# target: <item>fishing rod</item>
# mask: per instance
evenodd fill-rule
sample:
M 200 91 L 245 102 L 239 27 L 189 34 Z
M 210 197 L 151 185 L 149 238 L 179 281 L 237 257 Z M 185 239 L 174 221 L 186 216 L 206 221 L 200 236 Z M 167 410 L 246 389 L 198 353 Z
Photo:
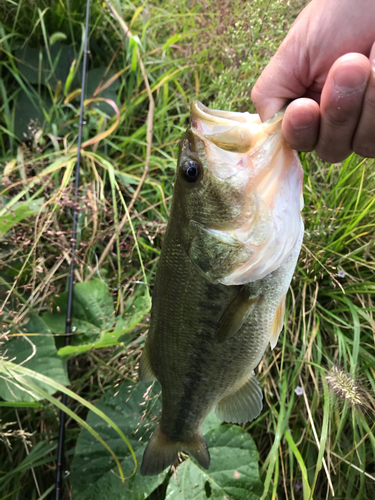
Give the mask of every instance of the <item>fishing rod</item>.
M 83 115 L 84 97 L 88 50 L 89 13 L 90 11 L 90 0 L 87 0 L 86 9 L 85 41 L 83 57 L 82 82 L 81 90 L 80 109 L 77 151 L 77 159 L 75 173 L 75 185 L 73 211 L 72 240 L 71 241 L 71 257 L 68 287 L 67 312 L 66 317 L 65 346 L 70 344 L 73 293 L 73 287 L 74 265 L 76 245 L 77 225 L 79 209 L 78 204 L 78 195 L 80 168 L 81 147 L 82 139 Z M 55 495 L 56 500 L 60 500 L 61 496 L 63 477 L 64 444 L 65 432 L 65 413 L 62 409 L 60 412 L 60 423 L 57 461 Z M 62 395 L 62 404 L 66 405 L 67 397 L 64 392 Z

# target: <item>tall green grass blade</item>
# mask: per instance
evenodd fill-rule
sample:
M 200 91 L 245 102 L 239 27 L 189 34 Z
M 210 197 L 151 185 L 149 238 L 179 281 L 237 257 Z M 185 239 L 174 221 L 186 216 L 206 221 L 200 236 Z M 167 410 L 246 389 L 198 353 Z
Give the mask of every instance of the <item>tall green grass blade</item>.
M 112 455 L 119 467 L 120 474 L 123 480 L 122 470 L 117 458 L 109 447 L 97 433 L 91 429 L 91 427 L 71 410 L 64 405 L 58 400 L 36 385 L 29 379 L 34 379 L 52 387 L 57 391 L 65 393 L 71 398 L 76 400 L 95 413 L 111 426 L 118 434 L 127 446 L 134 460 L 135 466 L 134 471 L 136 470 L 137 462 L 134 452 L 127 438 L 115 423 L 93 405 L 72 391 L 50 378 L 33 371 L 9 361 L 3 360 L 0 366 L 0 373 L 3 373 L 3 377 L 8 377 L 9 381 L 16 380 L 20 388 L 25 388 L 26 391 L 30 390 L 34 393 L 48 400 L 75 420 L 86 429 L 101 442 Z
M 285 438 L 293 453 L 293 454 L 297 461 L 300 468 L 302 474 L 303 492 L 303 496 L 304 500 L 309 500 L 311 496 L 311 490 L 308 479 L 306 466 L 304 460 L 295 443 L 289 431 L 285 430 L 284 434 Z
M 324 454 L 326 450 L 326 445 L 328 434 L 328 426 L 329 420 L 330 404 L 328 387 L 322 374 L 324 394 L 324 407 L 323 420 L 320 440 L 319 443 L 319 452 L 317 461 L 315 471 L 314 479 L 311 487 L 311 491 L 310 495 L 309 500 L 312 500 L 314 492 L 317 482 L 319 473 L 322 467 L 323 462 L 324 458 Z M 326 464 L 324 464 L 327 477 L 329 474 Z M 335 494 L 331 491 L 332 497 Z M 329 477 L 329 482 L 331 481 Z

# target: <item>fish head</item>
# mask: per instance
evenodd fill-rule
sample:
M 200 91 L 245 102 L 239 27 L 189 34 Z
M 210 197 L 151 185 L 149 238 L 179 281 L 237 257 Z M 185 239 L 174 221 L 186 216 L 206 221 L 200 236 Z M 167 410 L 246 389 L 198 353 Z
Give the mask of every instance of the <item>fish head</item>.
M 279 113 L 263 124 L 257 114 L 228 112 L 210 109 L 195 100 L 191 107 L 191 124 L 180 144 L 173 203 L 177 204 L 183 244 L 191 259 L 198 269 L 209 281 L 228 285 L 241 284 L 260 279 L 281 266 L 293 251 L 299 251 L 302 241 L 303 225 L 300 213 L 303 203 L 301 192 L 303 173 L 296 153 L 287 146 L 282 136 L 281 125 L 283 113 Z

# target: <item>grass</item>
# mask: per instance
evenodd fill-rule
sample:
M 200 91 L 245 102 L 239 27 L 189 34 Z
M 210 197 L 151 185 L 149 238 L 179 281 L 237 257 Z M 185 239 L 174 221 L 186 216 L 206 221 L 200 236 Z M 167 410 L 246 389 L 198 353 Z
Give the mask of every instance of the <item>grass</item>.
M 252 86 L 304 2 L 287 3 L 258 0 L 248 3 L 232 0 L 228 2 L 193 3 L 157 2 L 140 5 L 118 0 L 113 7 L 138 39 L 129 40 L 107 3 L 94 3 L 91 16 L 90 67 L 101 71 L 91 74 L 90 98 L 95 95 L 111 101 L 86 103 L 84 141 L 92 141 L 84 150 L 80 186 L 79 244 L 75 274 L 76 283 L 97 277 L 108 284 L 117 318 L 131 309 L 132 300 L 149 292 L 146 283 L 152 284 L 169 210 L 178 143 L 188 123 L 188 103 L 196 97 L 209 106 L 225 109 L 253 111 L 249 95 Z M 267 351 L 257 370 L 265 396 L 264 413 L 247 427 L 259 450 L 264 499 L 329 499 L 373 499 L 375 495 L 374 383 L 374 240 L 375 200 L 374 161 L 352 156 L 341 164 L 327 165 L 313 154 L 303 154 L 305 208 L 303 214 L 306 228 L 303 248 L 288 297 L 284 330 L 275 351 Z M 66 290 L 71 234 L 73 173 L 78 122 L 78 110 L 84 12 L 79 1 L 2 3 L 0 78 L 1 175 L 0 222 L 16 213 L 1 240 L 0 286 L 3 353 L 9 340 L 22 331 L 31 313 L 43 315 L 54 308 L 55 298 Z M 38 402 L 0 402 L 0 499 L 39 498 L 53 490 L 58 426 L 57 403 L 49 397 Z M 134 380 L 148 320 L 147 314 L 135 327 L 140 342 L 125 351 L 123 343 L 70 358 L 69 364 L 70 390 L 92 404 L 122 379 Z M 79 429 L 72 415 L 85 420 L 88 408 L 74 397 L 68 401 L 70 413 L 67 424 L 67 471 L 71 460 Z M 146 79 L 154 99 L 152 144 L 147 133 L 150 102 Z M 25 46 L 35 50 L 29 53 L 30 68 L 19 63 Z M 70 498 L 69 478 L 64 498 Z M 60 336 L 55 337 L 58 348 L 63 344 Z M 54 76 L 63 74 L 61 85 Z M 26 124 L 26 115 L 36 119 Z

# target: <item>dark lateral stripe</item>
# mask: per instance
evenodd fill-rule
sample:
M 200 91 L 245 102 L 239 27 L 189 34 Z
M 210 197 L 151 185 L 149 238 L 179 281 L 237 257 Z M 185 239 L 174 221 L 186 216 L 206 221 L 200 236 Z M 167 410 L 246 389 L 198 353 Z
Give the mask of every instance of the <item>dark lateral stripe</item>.
M 201 306 L 197 312 L 202 315 L 200 322 L 203 328 L 201 333 L 195 336 L 194 342 L 191 346 L 191 355 L 189 361 L 190 370 L 186 375 L 186 380 L 184 384 L 184 393 L 180 401 L 178 411 L 174 421 L 172 433 L 176 438 L 180 436 L 186 426 L 187 417 L 191 409 L 196 407 L 200 400 L 204 398 L 204 394 L 200 394 L 199 387 L 202 383 L 201 378 L 203 371 L 203 367 L 207 364 L 207 360 L 214 347 L 214 334 L 223 309 L 221 296 L 226 296 L 220 288 L 224 285 L 214 285 L 207 283 L 205 292 L 206 300 L 201 302 Z

